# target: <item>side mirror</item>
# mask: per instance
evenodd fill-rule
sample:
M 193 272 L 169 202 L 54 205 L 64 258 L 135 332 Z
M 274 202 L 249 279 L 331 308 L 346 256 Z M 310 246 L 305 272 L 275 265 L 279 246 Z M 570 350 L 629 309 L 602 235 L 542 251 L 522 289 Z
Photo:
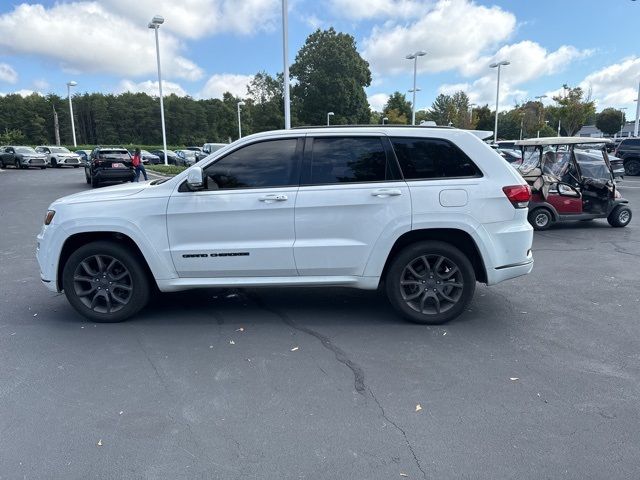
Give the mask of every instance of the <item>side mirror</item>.
M 195 166 L 188 170 L 187 177 L 187 185 L 190 190 L 195 191 L 200 190 L 204 188 L 204 180 L 203 171 L 201 167 Z

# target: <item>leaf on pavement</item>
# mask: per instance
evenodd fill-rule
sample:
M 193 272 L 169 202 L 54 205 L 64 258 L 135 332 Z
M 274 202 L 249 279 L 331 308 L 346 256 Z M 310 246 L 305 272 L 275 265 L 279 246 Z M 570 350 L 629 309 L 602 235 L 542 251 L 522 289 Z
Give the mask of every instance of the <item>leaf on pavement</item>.
M 291 347 L 291 352 L 295 352 L 295 351 L 299 350 L 299 347 L 297 346 L 292 348 Z
M 403 477 L 408 477 L 408 474 L 404 473 L 405 472 L 400 472 L 400 476 Z
M 417 412 L 422 410 L 421 404 L 417 404 L 415 408 L 416 413 Z
M 519 379 L 519 377 L 510 377 L 510 380 L 513 381 L 518 381 Z
M 232 340 L 229 341 L 230 345 L 235 345 L 235 342 Z
M 102 446 L 103 446 L 102 440 L 100 438 L 98 442 L 97 441 L 97 446 L 101 447 Z

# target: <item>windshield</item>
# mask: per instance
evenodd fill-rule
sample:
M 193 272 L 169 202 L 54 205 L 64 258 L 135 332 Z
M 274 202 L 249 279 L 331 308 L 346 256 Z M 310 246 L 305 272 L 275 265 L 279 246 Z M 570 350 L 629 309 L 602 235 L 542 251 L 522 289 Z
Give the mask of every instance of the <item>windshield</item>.
M 195 152 L 190 150 L 182 150 L 181 152 L 185 157 L 189 157 L 190 158 L 195 157 Z
M 31 147 L 16 147 L 15 149 L 16 153 L 34 154 L 38 153 Z
M 129 159 L 130 157 L 129 153 L 125 150 L 119 149 L 102 149 L 104 150 L 100 150 L 99 155 L 102 156 L 107 156 L 112 158 L 116 158 Z
M 67 148 L 63 147 L 50 147 L 50 151 L 53 153 L 72 153 Z

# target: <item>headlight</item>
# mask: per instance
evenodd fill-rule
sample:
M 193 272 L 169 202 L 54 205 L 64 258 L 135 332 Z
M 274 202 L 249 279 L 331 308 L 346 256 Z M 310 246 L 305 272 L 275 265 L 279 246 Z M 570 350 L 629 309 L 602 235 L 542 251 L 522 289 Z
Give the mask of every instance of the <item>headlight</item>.
M 44 223 L 44 225 L 50 225 L 54 217 L 55 213 L 55 211 L 53 210 L 48 210 L 45 216 Z

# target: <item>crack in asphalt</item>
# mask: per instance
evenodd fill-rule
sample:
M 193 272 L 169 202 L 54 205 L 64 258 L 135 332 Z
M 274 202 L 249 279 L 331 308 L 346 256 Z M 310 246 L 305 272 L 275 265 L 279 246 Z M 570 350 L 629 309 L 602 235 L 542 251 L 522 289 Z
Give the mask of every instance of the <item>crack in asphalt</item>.
M 382 417 L 392 425 L 401 433 L 403 437 L 407 447 L 411 454 L 418 468 L 426 480 L 427 474 L 421 465 L 419 460 L 410 442 L 404 429 L 402 428 L 387 416 L 383 407 L 376 397 L 371 388 L 367 388 L 371 397 L 374 401 L 378 407 L 381 413 Z
M 629 255 L 636 257 L 640 257 L 640 254 L 630 252 L 626 251 L 620 246 L 616 243 L 610 241 L 606 243 L 610 243 L 614 248 L 615 252 L 624 254 Z
M 387 416 L 383 407 L 376 397 L 371 388 L 366 386 L 364 381 L 365 377 L 361 367 L 351 360 L 344 351 L 332 343 L 329 338 L 314 330 L 297 324 L 293 319 L 283 312 L 269 306 L 255 293 L 248 294 L 258 306 L 276 315 L 287 325 L 294 329 L 312 336 L 320 341 L 325 348 L 334 353 L 336 360 L 349 368 L 354 373 L 354 387 L 359 394 L 364 395 L 367 391 L 376 404 L 383 418 L 397 430 L 402 435 L 406 445 L 417 467 L 420 471 L 426 480 L 427 475 L 420 462 L 416 453 L 407 436 L 405 430 Z
M 363 370 L 359 365 L 350 359 L 347 353 L 337 346 L 332 343 L 331 339 L 312 329 L 298 324 L 290 317 L 286 314 L 273 308 L 268 305 L 255 293 L 248 294 L 257 305 L 279 317 L 284 323 L 294 329 L 312 336 L 320 341 L 324 348 L 334 353 L 336 360 L 350 369 L 354 376 L 354 388 L 359 394 L 364 395 L 366 390 L 365 377 Z

